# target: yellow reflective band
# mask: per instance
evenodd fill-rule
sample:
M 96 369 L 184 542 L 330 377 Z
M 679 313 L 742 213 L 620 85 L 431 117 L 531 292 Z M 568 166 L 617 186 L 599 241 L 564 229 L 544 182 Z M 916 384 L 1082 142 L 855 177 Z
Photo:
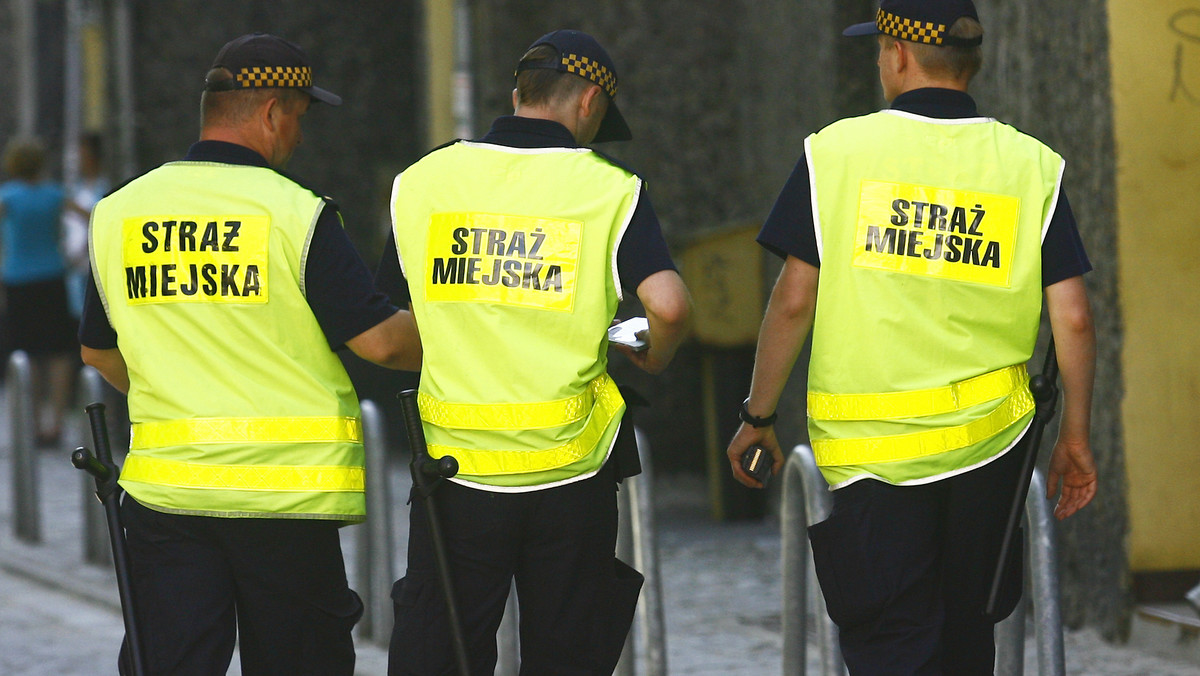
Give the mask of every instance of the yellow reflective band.
M 1028 376 L 1024 363 L 1000 369 L 944 387 L 878 394 L 844 394 L 808 393 L 808 416 L 820 420 L 882 420 L 921 417 L 958 411 L 1012 394 L 1026 387 Z
M 1014 393 L 992 413 L 965 425 L 903 435 L 842 439 L 813 440 L 812 444 L 817 464 L 823 466 L 857 465 L 890 462 L 918 458 L 967 447 L 990 438 L 1020 420 L 1034 409 L 1034 401 L 1028 389 L 1023 388 Z
M 595 403 L 591 416 L 579 436 L 564 444 L 552 448 L 537 450 L 492 450 L 470 449 L 432 444 L 428 448 L 431 457 L 441 457 L 448 454 L 458 459 L 461 475 L 500 475 L 530 473 L 563 467 L 584 457 L 598 444 L 612 421 L 622 410 L 623 400 L 615 384 L 605 375 L 606 385 L 594 386 L 601 378 L 592 381 Z
M 120 475 L 120 480 L 190 488 L 265 491 L 341 492 L 360 492 L 364 490 L 364 471 L 362 467 L 340 466 L 269 466 L 247 465 L 210 465 L 155 458 L 131 452 L 126 459 Z
M 516 404 L 458 404 L 445 402 L 423 393 L 418 393 L 418 403 L 422 420 L 432 425 L 450 429 L 489 430 L 518 430 L 545 429 L 564 426 L 582 419 L 590 412 L 597 396 L 606 391 L 617 392 L 617 386 L 606 373 L 588 383 L 587 389 L 575 396 L 553 401 Z
M 323 417 L 201 418 L 142 423 L 134 423 L 131 427 L 131 450 L 138 450 L 190 444 L 340 442 L 362 443 L 361 423 L 356 417 L 329 416 Z

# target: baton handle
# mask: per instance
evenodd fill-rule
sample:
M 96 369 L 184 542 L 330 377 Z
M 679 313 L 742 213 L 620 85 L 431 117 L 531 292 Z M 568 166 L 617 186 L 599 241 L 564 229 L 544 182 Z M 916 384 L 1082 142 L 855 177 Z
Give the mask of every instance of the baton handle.
M 112 476 L 112 472 L 109 466 L 105 465 L 94 456 L 89 449 L 83 447 L 79 447 L 72 453 L 71 458 L 72 465 L 76 468 L 85 471 L 93 477 L 98 482 L 107 482 Z
M 440 480 L 454 476 L 458 470 L 458 461 L 449 455 L 436 459 L 429 457 L 421 419 L 416 390 L 411 389 L 400 392 L 401 408 L 412 455 L 410 469 L 416 489 L 415 494 L 423 501 L 447 611 L 447 615 L 459 676 L 469 676 L 469 661 L 454 592 L 441 526 L 432 492 Z
M 105 404 L 98 402 L 86 405 L 85 410 L 89 418 L 89 422 L 94 443 L 96 447 L 96 457 L 103 464 L 108 465 L 112 463 L 112 457 L 109 436 L 105 420 Z

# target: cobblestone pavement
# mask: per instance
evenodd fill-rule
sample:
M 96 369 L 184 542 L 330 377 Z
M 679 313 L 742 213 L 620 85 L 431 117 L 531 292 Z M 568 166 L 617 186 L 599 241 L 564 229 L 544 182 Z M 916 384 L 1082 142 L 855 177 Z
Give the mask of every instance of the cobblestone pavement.
M 666 477 L 656 484 L 656 514 L 669 673 L 673 676 L 720 676 L 780 673 L 782 668 L 780 624 L 779 529 L 774 521 L 719 523 L 708 518 L 702 477 Z M 69 465 L 67 450 L 77 441 L 69 438 L 61 449 L 38 451 L 42 544 L 29 544 L 14 537 L 12 462 L 4 421 L 0 419 L 0 676 L 90 676 L 113 673 L 122 627 L 113 575 L 109 567 L 83 563 L 82 510 L 89 481 Z M 1067 674 L 1103 676 L 1200 676 L 1199 653 L 1183 644 L 1196 638 L 1157 635 L 1122 647 L 1105 643 L 1093 630 L 1066 633 Z M 406 478 L 398 467 L 392 479 L 396 573 L 404 564 Z M 358 673 L 364 676 L 386 673 L 386 650 L 364 639 L 358 640 Z M 354 541 L 360 528 L 344 530 L 344 541 L 351 580 L 356 580 Z M 1032 639 L 1026 641 L 1026 673 L 1035 674 L 1037 662 Z M 808 674 L 819 673 L 819 655 L 814 641 L 808 647 Z M 239 674 L 236 661 L 230 673 Z

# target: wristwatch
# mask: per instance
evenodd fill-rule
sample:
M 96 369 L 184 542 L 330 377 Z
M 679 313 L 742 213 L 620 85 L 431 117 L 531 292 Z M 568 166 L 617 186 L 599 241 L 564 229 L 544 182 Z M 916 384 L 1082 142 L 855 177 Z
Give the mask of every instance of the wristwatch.
M 749 397 L 742 402 L 739 411 L 739 417 L 742 422 L 756 428 L 760 428 L 770 426 L 774 424 L 778 416 L 778 411 L 766 417 L 757 417 L 752 415 L 748 410 Z

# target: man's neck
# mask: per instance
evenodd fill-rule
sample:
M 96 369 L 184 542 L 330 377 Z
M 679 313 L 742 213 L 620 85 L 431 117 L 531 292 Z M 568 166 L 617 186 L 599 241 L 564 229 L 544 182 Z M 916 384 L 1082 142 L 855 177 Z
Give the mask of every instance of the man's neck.
M 514 112 L 514 116 L 524 118 L 545 120 L 555 122 L 565 127 L 574 139 L 578 142 L 576 123 L 575 118 L 569 118 L 553 108 L 548 106 L 518 106 Z
M 270 144 L 264 139 L 256 139 L 255 135 L 249 134 L 238 128 L 220 127 L 202 129 L 199 141 L 221 141 L 242 146 L 254 151 L 266 159 L 270 159 Z

